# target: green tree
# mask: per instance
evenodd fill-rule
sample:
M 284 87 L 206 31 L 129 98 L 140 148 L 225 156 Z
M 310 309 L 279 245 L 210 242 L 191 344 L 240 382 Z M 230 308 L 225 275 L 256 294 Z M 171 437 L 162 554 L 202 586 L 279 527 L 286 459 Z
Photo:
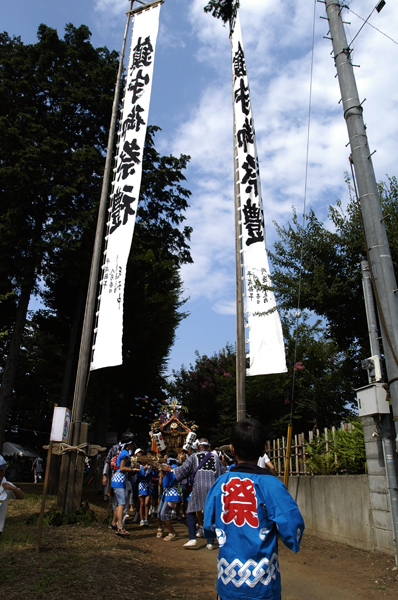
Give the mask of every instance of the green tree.
M 328 230 L 318 218 L 313 210 L 308 211 L 304 230 L 300 224 L 294 210 L 292 221 L 285 226 L 276 225 L 279 238 L 270 254 L 273 266 L 273 286 L 279 304 L 283 310 L 296 308 L 300 267 L 301 243 L 303 239 L 303 257 L 301 281 L 301 305 L 325 320 L 327 334 L 337 341 L 340 349 L 344 351 L 354 345 L 361 350 L 362 356 L 369 353 L 368 337 L 364 304 L 362 291 L 360 262 L 365 255 L 365 246 L 360 221 L 359 210 L 347 176 L 347 182 L 350 194 L 350 201 L 345 211 L 342 210 L 341 202 L 329 207 L 329 216 L 335 231 Z M 386 221 L 394 267 L 398 265 L 398 184 L 396 178 L 387 178 L 387 183 L 381 183 L 379 187 L 384 214 L 389 215 Z
M 294 322 L 284 319 L 284 328 L 288 373 L 250 377 L 246 378 L 246 395 L 247 413 L 264 424 L 270 439 L 285 434 L 290 418 L 292 395 L 292 375 L 295 370 L 294 410 L 293 415 L 297 430 L 305 432 L 317 428 L 339 426 L 342 420 L 351 416 L 354 402 L 353 381 L 359 385 L 361 373 L 356 368 L 356 357 L 340 351 L 335 341 L 325 337 L 320 322 L 312 325 L 305 321 L 300 324 L 297 336 L 297 355 L 301 358 L 293 365 L 294 347 L 296 337 L 293 330 Z M 234 348 L 228 346 L 210 357 L 197 355 L 195 364 L 174 373 L 174 380 L 169 386 L 169 393 L 189 408 L 189 417 L 197 423 L 200 434 L 209 438 L 213 444 L 228 443 L 231 428 L 236 419 L 236 357 Z
M 67 24 L 63 41 L 54 30 L 41 24 L 38 31 L 38 42 L 33 45 L 24 45 L 19 38 L 10 38 L 6 33 L 0 34 L 0 187 L 2 194 L 0 213 L 0 294 L 14 292 L 13 301 L 0 306 L 0 326 L 11 331 L 3 348 L 2 381 L 0 396 L 0 444 L 2 443 L 6 416 L 12 395 L 29 300 L 32 294 L 38 291 L 38 284 L 52 249 L 63 241 L 80 238 L 85 226 L 85 222 L 99 195 L 99 184 L 101 176 L 118 62 L 116 52 L 110 52 L 105 48 L 96 49 L 89 43 L 90 33 L 86 25 L 77 28 Z
M 215 18 L 219 18 L 225 23 L 231 20 L 235 15 L 240 3 L 239 0 L 209 0 L 208 4 L 203 8 L 206 13 L 211 13 Z
M 188 244 L 192 229 L 184 224 L 190 192 L 183 186 L 188 156 L 160 156 L 155 147 L 155 135 L 159 128 L 149 126 L 143 156 L 143 175 L 135 231 L 127 269 L 124 310 L 123 365 L 91 373 L 84 418 L 89 421 L 99 442 L 103 443 L 108 426 L 113 430 L 125 430 L 136 396 L 164 397 L 166 363 L 178 324 L 186 314 L 180 310 L 184 304 L 179 269 L 182 264 L 192 261 Z M 38 429 L 37 420 L 45 423 L 51 404 L 61 398 L 63 404 L 71 406 L 73 386 L 91 255 L 95 216 L 94 211 L 83 236 L 53 248 L 43 273 L 44 288 L 42 295 L 46 308 L 37 312 L 30 321 L 25 335 L 21 360 L 15 390 L 17 400 L 10 409 L 9 416 L 13 425 L 25 429 Z M 129 423 L 136 431 L 140 423 Z M 33 402 L 36 407 L 35 415 L 30 407 Z

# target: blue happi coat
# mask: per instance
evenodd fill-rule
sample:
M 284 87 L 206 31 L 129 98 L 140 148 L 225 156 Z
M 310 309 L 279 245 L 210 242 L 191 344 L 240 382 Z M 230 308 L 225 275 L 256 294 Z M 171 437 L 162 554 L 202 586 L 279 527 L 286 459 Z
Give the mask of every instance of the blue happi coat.
M 281 586 L 278 556 L 277 533 L 286 546 L 295 552 L 299 551 L 300 543 L 304 529 L 304 522 L 297 505 L 283 483 L 263 469 L 251 463 L 239 463 L 228 472 L 220 476 L 210 490 L 206 500 L 204 516 L 204 537 L 211 537 L 216 533 L 219 545 L 219 551 L 217 567 L 217 592 L 222 600 L 279 600 L 281 596 Z

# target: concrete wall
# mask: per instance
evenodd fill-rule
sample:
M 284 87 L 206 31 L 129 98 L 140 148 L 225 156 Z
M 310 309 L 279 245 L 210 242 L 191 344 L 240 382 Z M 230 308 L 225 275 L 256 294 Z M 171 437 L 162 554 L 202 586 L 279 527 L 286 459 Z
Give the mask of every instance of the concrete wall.
M 328 540 L 343 543 L 364 550 L 373 550 L 370 522 L 369 486 L 367 475 L 355 475 L 335 476 L 290 476 L 289 481 L 289 491 L 298 504 L 306 525 L 306 533 Z
M 369 519 L 372 545 L 373 549 L 389 553 L 394 553 L 394 539 L 390 497 L 388 489 L 385 464 L 381 436 L 373 436 L 377 429 L 382 431 L 382 421 L 377 428 L 373 417 L 369 416 L 362 418 L 363 424 L 369 486 L 369 493 L 370 515 Z
M 389 428 L 394 431 L 392 424 L 384 418 L 376 422 L 373 416 L 362 418 L 363 424 L 367 466 L 367 475 L 301 476 L 290 476 L 289 481 L 289 491 L 298 504 L 304 518 L 307 533 L 328 540 L 344 543 L 365 550 L 379 551 L 393 555 L 395 550 L 391 503 L 387 482 L 382 440 L 382 436 L 387 434 Z M 394 449 L 394 458 L 397 474 L 398 472 L 398 456 Z

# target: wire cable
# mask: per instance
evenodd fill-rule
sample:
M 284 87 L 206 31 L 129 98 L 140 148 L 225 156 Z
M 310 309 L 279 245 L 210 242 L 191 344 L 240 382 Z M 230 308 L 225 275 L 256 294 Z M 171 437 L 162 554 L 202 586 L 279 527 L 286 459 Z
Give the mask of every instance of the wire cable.
M 294 399 L 296 367 L 299 323 L 301 316 L 301 291 L 303 264 L 304 248 L 304 237 L 306 213 L 308 178 L 309 152 L 310 131 L 311 121 L 312 95 L 313 71 L 315 40 L 315 30 L 316 8 L 317 0 L 314 0 L 313 24 L 310 77 L 308 115 L 306 153 L 305 180 L 304 185 L 303 212 L 303 222 L 301 231 L 300 250 L 299 283 L 298 281 L 298 294 L 296 315 L 296 326 L 294 340 L 294 352 L 292 382 L 291 400 L 290 415 L 290 421 L 288 426 L 286 452 L 285 460 L 284 481 L 285 486 L 288 487 L 288 481 L 290 470 L 291 444 L 292 440 L 293 424 Z
M 351 40 L 350 45 L 351 47 L 351 45 L 360 32 L 366 23 L 367 24 L 378 32 L 380 33 L 391 41 L 398 46 L 398 42 L 370 23 L 368 20 L 373 13 L 375 9 L 374 8 L 372 12 L 366 20 L 362 17 L 356 13 L 349 7 L 345 7 L 353 14 L 358 18 L 365 22 L 364 23 L 361 28 L 353 39 Z
M 297 346 L 299 322 L 301 315 L 301 292 L 303 265 L 304 247 L 304 237 L 306 214 L 308 180 L 309 158 L 309 150 L 311 119 L 312 97 L 313 72 L 315 40 L 315 30 L 316 8 L 317 0 L 315 0 L 314 5 L 313 21 L 312 42 L 311 58 L 310 81 L 308 115 L 306 152 L 305 179 L 304 187 L 303 210 L 303 218 L 300 245 L 300 262 L 299 273 L 298 290 L 297 309 L 296 313 L 297 323 L 295 333 L 294 358 L 293 367 L 291 401 L 291 412 L 290 421 L 292 424 L 293 414 L 295 379 L 295 370 L 297 358 Z

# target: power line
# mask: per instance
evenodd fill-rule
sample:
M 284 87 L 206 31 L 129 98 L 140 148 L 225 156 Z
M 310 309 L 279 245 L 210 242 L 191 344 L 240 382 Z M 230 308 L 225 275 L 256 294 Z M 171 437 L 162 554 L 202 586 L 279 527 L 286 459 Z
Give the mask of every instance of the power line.
M 346 8 L 357 17 L 363 21 L 364 21 L 363 25 L 362 26 L 356 35 L 351 42 L 350 44 L 351 46 L 353 42 L 359 34 L 363 27 L 367 24 L 374 29 L 386 37 L 390 40 L 395 44 L 398 45 L 398 42 L 370 23 L 368 20 L 373 13 L 378 7 L 376 6 L 372 11 L 368 17 L 369 18 L 365 19 L 356 13 L 348 6 Z M 376 11 L 379 12 L 381 11 Z

